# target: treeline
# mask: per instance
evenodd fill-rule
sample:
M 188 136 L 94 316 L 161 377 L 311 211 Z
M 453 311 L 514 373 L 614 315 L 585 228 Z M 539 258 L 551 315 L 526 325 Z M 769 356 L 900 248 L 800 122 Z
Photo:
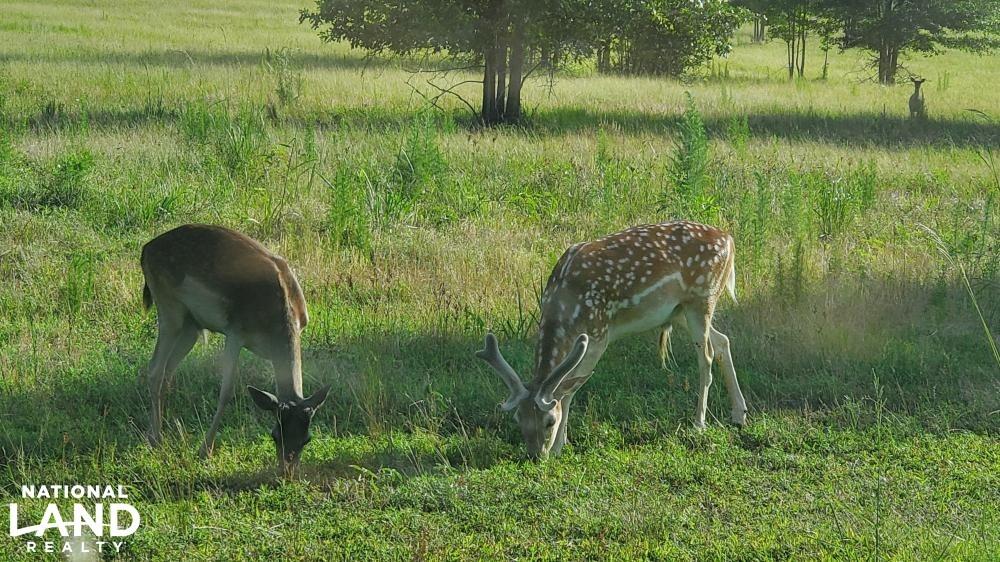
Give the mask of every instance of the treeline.
M 807 43 L 815 38 L 826 55 L 831 48 L 859 48 L 872 53 L 873 76 L 881 83 L 892 84 L 900 68 L 900 55 L 909 52 L 934 53 L 946 47 L 982 52 L 1000 47 L 1000 3 L 995 0 L 478 0 L 317 0 L 315 8 L 301 11 L 300 21 L 309 22 L 325 41 L 345 41 L 368 52 L 410 55 L 422 52 L 444 53 L 482 71 L 481 119 L 488 124 L 516 121 L 521 118 L 521 88 L 524 78 L 539 69 L 553 69 L 584 60 L 593 60 L 600 73 L 679 75 L 731 50 L 733 33 L 743 22 L 754 21 L 754 41 L 776 38 L 786 43 L 788 77 L 805 76 Z M 824 55 L 823 78 L 828 73 Z
M 893 84 L 901 68 L 901 55 L 911 52 L 935 54 L 946 48 L 950 48 L 983 53 L 1000 46 L 997 36 L 1000 31 L 1000 2 L 992 0 L 735 0 L 735 4 L 747 10 L 754 22 L 754 42 L 764 42 L 768 36 L 784 41 L 787 48 L 788 77 L 804 77 L 807 42 L 812 38 L 818 41 L 824 56 L 822 77 L 827 77 L 828 51 L 834 47 L 841 49 L 858 48 L 871 53 L 870 61 L 874 79 L 883 84 Z

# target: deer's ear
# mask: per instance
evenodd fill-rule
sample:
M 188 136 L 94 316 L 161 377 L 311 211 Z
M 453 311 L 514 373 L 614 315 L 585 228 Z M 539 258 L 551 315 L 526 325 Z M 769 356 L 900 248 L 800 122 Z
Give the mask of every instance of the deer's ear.
M 307 398 L 303 402 L 303 406 L 311 408 L 314 410 L 319 408 L 325 401 L 331 386 L 328 384 L 323 387 Z
M 256 405 L 260 408 L 267 411 L 273 411 L 277 409 L 279 403 L 276 396 L 268 392 L 256 388 L 252 386 L 247 386 L 248 391 Z

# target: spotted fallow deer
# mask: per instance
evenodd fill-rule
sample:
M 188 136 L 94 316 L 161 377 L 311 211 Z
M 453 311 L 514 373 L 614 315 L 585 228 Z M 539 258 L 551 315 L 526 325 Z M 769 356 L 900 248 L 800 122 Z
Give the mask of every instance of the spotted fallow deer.
M 201 448 L 202 457 L 211 454 L 224 411 L 233 394 L 240 351 L 244 346 L 274 364 L 277 395 L 249 386 L 248 391 L 258 407 L 275 413 L 277 421 L 271 433 L 276 449 L 279 467 L 287 476 L 297 467 L 302 449 L 310 441 L 309 428 L 313 415 L 326 399 L 329 384 L 308 397 L 303 397 L 300 352 L 300 332 L 308 322 L 305 300 L 296 278 L 284 259 L 272 253 L 256 241 L 238 232 L 217 226 L 191 224 L 182 226 L 158 236 L 142 248 L 141 264 L 145 279 L 143 302 L 147 309 L 156 304 L 159 337 L 147 372 L 152 405 L 149 441 L 155 446 L 161 441 L 163 391 L 181 360 L 187 355 L 203 330 L 225 334 L 225 344 L 220 359 L 222 379 L 217 409 Z
M 719 358 L 731 404 L 731 420 L 740 426 L 746 423 L 747 408 L 737 380 L 727 336 L 712 327 L 713 312 L 724 290 L 735 300 L 734 242 L 730 235 L 718 229 L 691 222 L 681 221 L 635 227 L 594 241 L 572 245 L 557 262 L 549 278 L 540 303 L 541 311 L 533 380 L 525 384 L 500 353 L 495 335 L 487 334 L 484 349 L 475 354 L 494 368 L 508 387 L 509 396 L 501 408 L 515 412 L 530 458 L 537 459 L 559 454 L 567 440 L 567 418 L 574 393 L 586 382 L 611 340 L 661 327 L 661 356 L 665 355 L 674 322 L 686 321 L 699 357 L 700 383 L 694 426 L 704 429 L 713 360 Z

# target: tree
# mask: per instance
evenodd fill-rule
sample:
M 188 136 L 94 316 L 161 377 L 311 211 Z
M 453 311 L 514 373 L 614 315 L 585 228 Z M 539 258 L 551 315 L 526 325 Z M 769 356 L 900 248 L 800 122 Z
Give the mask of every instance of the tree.
M 806 47 L 806 40 L 812 26 L 811 7 L 809 0 L 785 0 L 772 3 L 771 8 L 774 14 L 770 17 L 772 34 L 786 42 L 788 78 L 792 79 L 797 73 L 800 78 L 804 75 Z
M 729 37 L 740 22 L 741 11 L 723 0 L 503 0 L 318 0 L 314 9 L 300 12 L 300 21 L 310 23 L 324 41 L 348 41 L 351 46 L 377 54 L 443 53 L 482 69 L 482 94 L 478 116 L 487 124 L 518 121 L 521 117 L 521 87 L 524 79 L 537 65 L 553 69 L 569 62 L 596 55 L 599 70 L 610 70 L 613 64 L 625 72 L 677 74 L 729 49 Z
M 753 41 L 757 43 L 765 41 L 765 25 L 770 26 L 771 35 L 784 41 L 786 45 L 788 77 L 792 80 L 797 74 L 800 78 L 804 76 L 807 37 L 812 33 L 818 33 L 825 54 L 831 43 L 830 35 L 839 29 L 836 22 L 827 15 L 828 7 L 823 3 L 827 0 L 733 0 L 733 3 L 749 11 L 754 21 L 754 30 Z M 824 62 L 824 78 L 826 70 L 826 62 Z
M 857 47 L 873 52 L 872 66 L 877 68 L 877 80 L 883 84 L 893 84 L 900 68 L 900 56 L 909 52 L 936 54 L 946 47 L 979 53 L 985 53 L 1000 47 L 1000 39 L 996 36 L 1000 30 L 1000 3 L 995 0 L 825 0 L 843 26 L 842 49 Z
M 589 2 L 571 0 L 317 0 L 315 9 L 300 11 L 300 21 L 309 23 L 325 42 L 348 41 L 352 47 L 364 49 L 375 54 L 387 53 L 407 55 L 423 52 L 444 53 L 459 59 L 470 57 L 483 70 L 480 118 L 487 124 L 518 121 L 521 117 L 521 89 L 524 78 L 532 70 L 527 67 L 529 52 L 544 53 L 545 62 L 552 62 L 557 56 L 572 57 L 579 42 L 580 15 L 586 12 L 576 9 Z
M 745 19 L 747 13 L 726 0 L 702 0 L 696 3 L 689 0 L 606 0 L 591 3 L 597 47 L 597 66 L 600 71 L 614 71 L 631 74 L 662 74 L 675 76 L 710 59 L 714 56 L 727 54 L 731 48 L 731 38 L 734 31 Z
M 770 0 L 733 0 L 733 4 L 744 8 L 748 10 L 754 25 L 752 38 L 752 42 L 757 44 L 766 42 L 766 25 L 767 27 Z

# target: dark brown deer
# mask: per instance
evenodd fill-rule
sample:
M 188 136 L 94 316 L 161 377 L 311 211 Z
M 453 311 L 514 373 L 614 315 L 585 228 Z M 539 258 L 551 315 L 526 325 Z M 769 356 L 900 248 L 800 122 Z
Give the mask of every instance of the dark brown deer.
M 222 379 L 217 409 L 200 451 L 203 457 L 211 454 L 224 411 L 232 396 L 240 351 L 245 347 L 273 363 L 277 395 L 248 386 L 249 392 L 257 406 L 276 413 L 277 422 L 272 432 L 280 468 L 287 476 L 297 467 L 302 449 L 310 441 L 309 428 L 313 415 L 326 398 L 330 386 L 325 386 L 311 396 L 303 398 L 300 351 L 300 332 L 308 322 L 305 300 L 296 278 L 286 261 L 243 234 L 222 227 L 192 224 L 179 227 L 163 234 L 146 244 L 142 251 L 141 264 L 145 279 L 143 302 L 147 309 L 155 304 L 157 309 L 158 337 L 148 373 L 151 402 L 150 442 L 155 446 L 161 442 L 162 403 L 166 380 L 170 379 L 181 360 L 189 353 L 202 330 L 225 334 L 225 345 L 220 359 Z

